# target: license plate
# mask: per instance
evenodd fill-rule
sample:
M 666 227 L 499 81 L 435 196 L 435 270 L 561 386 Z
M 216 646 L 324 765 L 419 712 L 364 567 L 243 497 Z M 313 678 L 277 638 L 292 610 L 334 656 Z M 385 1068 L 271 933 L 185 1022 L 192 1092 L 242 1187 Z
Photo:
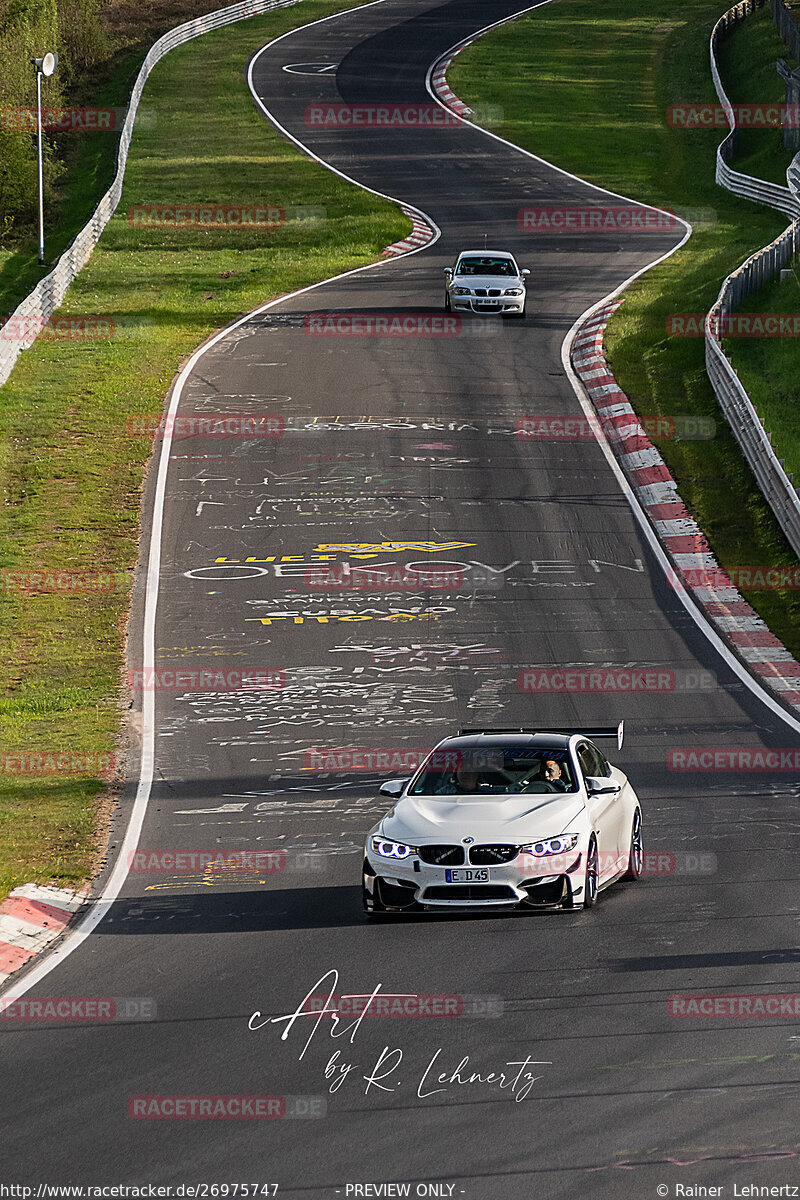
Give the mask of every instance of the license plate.
M 445 874 L 446 882 L 451 883 L 482 882 L 489 882 L 489 871 L 487 867 L 480 869 L 447 869 Z

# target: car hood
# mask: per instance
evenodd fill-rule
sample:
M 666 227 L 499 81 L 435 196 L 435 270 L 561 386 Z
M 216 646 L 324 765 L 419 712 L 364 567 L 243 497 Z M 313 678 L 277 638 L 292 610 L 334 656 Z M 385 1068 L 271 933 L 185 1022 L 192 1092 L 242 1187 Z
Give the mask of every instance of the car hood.
M 557 835 L 563 832 L 585 807 L 584 799 L 581 793 L 538 794 L 485 797 L 458 796 L 433 798 L 403 796 L 382 822 L 382 835 L 409 844 L 459 841 L 467 835 L 479 841 L 496 838 L 524 842 Z
M 521 277 L 505 276 L 454 276 L 452 281 L 455 286 L 463 286 L 472 289 L 505 288 L 523 286 Z

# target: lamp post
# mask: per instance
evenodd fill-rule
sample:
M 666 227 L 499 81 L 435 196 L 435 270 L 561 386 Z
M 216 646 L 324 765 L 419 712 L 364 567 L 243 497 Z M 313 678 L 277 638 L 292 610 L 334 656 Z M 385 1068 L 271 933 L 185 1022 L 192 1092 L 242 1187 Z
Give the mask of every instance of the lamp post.
M 32 60 L 36 69 L 37 87 L 37 133 L 38 155 L 38 204 L 39 226 L 39 245 L 38 262 L 43 265 L 45 259 L 44 220 L 43 166 L 42 129 L 42 91 L 41 82 L 43 76 L 51 76 L 56 68 L 58 59 L 54 53 L 47 53 L 44 57 Z

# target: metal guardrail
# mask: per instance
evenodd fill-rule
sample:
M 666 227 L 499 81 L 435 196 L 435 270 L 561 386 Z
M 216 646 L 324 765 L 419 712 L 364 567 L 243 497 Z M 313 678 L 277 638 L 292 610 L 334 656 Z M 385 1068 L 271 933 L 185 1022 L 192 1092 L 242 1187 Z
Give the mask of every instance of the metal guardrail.
M 800 152 L 798 152 L 787 171 L 787 179 L 790 189 L 800 201 Z
M 115 177 L 110 187 L 98 204 L 92 216 L 57 262 L 52 271 L 40 281 L 7 319 L 0 342 L 0 386 L 7 380 L 20 353 L 34 343 L 43 326 L 59 307 L 69 287 L 89 258 L 104 229 L 120 202 L 129 149 L 139 102 L 147 79 L 154 66 L 173 49 L 201 35 L 229 24 L 276 9 L 293 5 L 300 0 L 240 0 L 240 2 L 189 21 L 170 30 L 154 43 L 144 60 L 132 89 L 127 113 L 118 144 Z
M 766 0 L 741 0 L 720 17 L 713 29 L 710 42 L 711 71 L 714 84 L 721 105 L 725 111 L 730 130 L 717 149 L 716 162 L 716 182 L 735 194 L 772 207 L 795 219 L 800 216 L 800 206 L 796 196 L 786 187 L 759 179 L 734 170 L 728 164 L 737 150 L 738 133 L 731 103 L 724 89 L 716 59 L 716 49 L 719 40 L 729 29 L 754 11 L 765 6 Z
M 771 0 L 771 7 L 774 22 L 781 36 L 790 48 L 792 55 L 796 60 L 800 61 L 800 27 L 786 7 L 783 0 Z
M 793 550 L 800 556 L 800 498 L 775 451 L 751 400 L 720 343 L 720 330 L 724 332 L 725 320 L 744 299 L 790 262 L 800 246 L 800 153 L 796 155 L 787 173 L 787 188 L 732 170 L 728 163 L 736 150 L 737 130 L 732 106 L 723 86 L 716 59 L 717 42 L 731 26 L 765 4 L 767 0 L 741 0 L 721 17 L 712 30 L 710 45 L 711 71 L 718 97 L 726 113 L 730 131 L 718 148 L 716 162 L 716 182 L 735 194 L 778 210 L 792 219 L 790 226 L 770 244 L 755 253 L 723 281 L 719 294 L 706 319 L 705 353 L 706 369 L 719 404 L 760 487 Z

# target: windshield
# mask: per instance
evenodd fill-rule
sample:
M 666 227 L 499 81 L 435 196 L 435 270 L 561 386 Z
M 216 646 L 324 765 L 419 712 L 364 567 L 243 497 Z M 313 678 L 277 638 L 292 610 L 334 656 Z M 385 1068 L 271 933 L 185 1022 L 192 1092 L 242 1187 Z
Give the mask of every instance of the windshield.
M 577 791 L 569 752 L 562 747 L 508 748 L 462 747 L 435 751 L 407 795 L 485 795 L 540 794 Z
M 517 271 L 512 261 L 506 258 L 493 256 L 473 257 L 462 258 L 457 264 L 455 274 L 462 276 L 506 276 L 517 277 Z

